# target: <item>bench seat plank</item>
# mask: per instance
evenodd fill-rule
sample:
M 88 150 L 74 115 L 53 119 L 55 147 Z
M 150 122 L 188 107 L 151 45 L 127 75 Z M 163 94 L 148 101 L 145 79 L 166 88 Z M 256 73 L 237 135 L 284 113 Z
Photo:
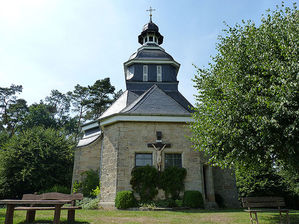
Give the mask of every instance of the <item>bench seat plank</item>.
M 21 206 L 19 207 L 15 207 L 15 210 L 55 210 L 55 207 L 24 207 L 26 206 L 22 207 Z M 82 209 L 82 207 L 78 206 L 71 206 L 69 207 L 61 207 L 61 210 L 69 210 Z
M 289 210 L 287 209 L 247 209 L 243 211 L 250 212 L 289 212 Z

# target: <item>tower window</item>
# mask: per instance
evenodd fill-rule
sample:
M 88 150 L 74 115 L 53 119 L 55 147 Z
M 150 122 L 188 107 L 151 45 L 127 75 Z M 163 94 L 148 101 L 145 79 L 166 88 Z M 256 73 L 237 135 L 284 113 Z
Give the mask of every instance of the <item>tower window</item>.
M 157 66 L 157 81 L 160 82 L 162 81 L 162 66 L 158 65 L 160 66 Z
M 148 67 L 149 66 L 145 65 L 143 67 L 143 81 L 148 81 Z
M 150 42 L 153 42 L 153 36 L 150 36 L 149 39 Z

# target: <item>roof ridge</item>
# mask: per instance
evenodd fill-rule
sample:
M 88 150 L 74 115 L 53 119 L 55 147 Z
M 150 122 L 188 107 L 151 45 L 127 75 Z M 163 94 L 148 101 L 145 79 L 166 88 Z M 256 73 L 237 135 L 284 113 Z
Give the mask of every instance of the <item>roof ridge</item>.
M 141 95 L 134 101 L 129 105 L 119 112 L 123 112 L 133 110 L 133 111 L 137 109 L 138 108 L 133 109 L 139 102 L 143 101 L 148 98 L 150 92 L 152 92 L 152 90 L 156 87 L 158 86 L 155 84 L 151 87 Z

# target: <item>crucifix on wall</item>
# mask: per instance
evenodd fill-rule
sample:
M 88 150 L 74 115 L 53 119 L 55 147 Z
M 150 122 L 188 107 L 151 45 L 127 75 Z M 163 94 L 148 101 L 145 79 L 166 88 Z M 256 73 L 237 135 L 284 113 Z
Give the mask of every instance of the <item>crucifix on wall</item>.
M 157 140 L 156 138 L 156 143 L 148 143 L 148 147 L 153 147 L 156 151 L 156 157 L 157 167 L 159 171 L 161 171 L 162 163 L 162 153 L 165 148 L 167 148 L 171 147 L 171 144 L 163 143 L 162 142 L 162 133 L 161 131 L 157 131 L 156 134 Z

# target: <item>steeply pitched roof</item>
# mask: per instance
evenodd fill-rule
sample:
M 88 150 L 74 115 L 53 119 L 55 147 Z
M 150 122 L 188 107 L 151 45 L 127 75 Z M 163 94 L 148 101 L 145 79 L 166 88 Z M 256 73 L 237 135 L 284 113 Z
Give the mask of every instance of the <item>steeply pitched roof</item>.
M 156 85 L 153 85 L 152 87 L 139 97 L 131 104 L 121 111 L 122 113 L 131 114 L 148 114 L 152 115 L 156 114 L 171 115 L 189 115 L 190 113 L 173 99 L 173 98 L 169 96 L 162 90 Z
M 130 91 L 125 91 L 119 99 L 109 108 L 101 115 L 99 119 L 105 118 L 115 114 L 128 114 L 134 115 L 132 114 L 153 115 L 175 115 L 179 116 L 184 115 L 182 116 L 190 115 L 190 111 L 189 111 L 187 106 L 185 107 L 181 104 L 177 102 L 177 99 L 175 99 L 161 89 L 156 85 L 154 85 L 150 88 L 140 96 Z M 181 96 L 179 92 L 175 95 L 179 95 Z M 188 102 L 185 98 L 183 99 Z

